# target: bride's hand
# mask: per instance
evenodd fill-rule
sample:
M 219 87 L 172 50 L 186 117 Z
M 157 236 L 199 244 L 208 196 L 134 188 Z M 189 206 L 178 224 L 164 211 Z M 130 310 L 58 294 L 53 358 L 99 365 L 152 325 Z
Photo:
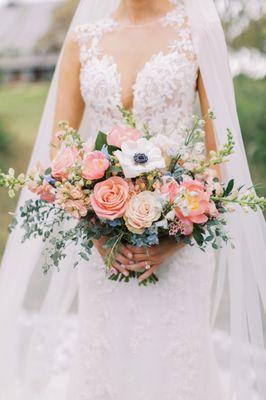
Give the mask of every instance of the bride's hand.
M 123 273 L 123 275 L 127 277 L 130 274 L 127 270 L 127 266 L 131 265 L 129 264 L 134 264 L 132 250 L 127 247 L 122 245 L 119 247 L 119 251 L 115 254 L 115 261 L 113 265 L 113 268 L 119 272 Z M 96 248 L 98 252 L 104 260 L 110 251 L 110 249 L 106 249 L 104 246 L 105 242 L 110 238 L 107 237 L 102 237 L 98 240 L 93 241 Z
M 172 256 L 177 249 L 184 247 L 184 243 L 177 244 L 174 239 L 167 238 L 161 241 L 160 245 L 154 246 L 147 248 L 142 248 L 138 247 L 128 246 L 128 249 L 132 250 L 133 256 L 134 264 L 125 265 L 126 269 L 139 272 L 145 269 L 147 270 L 137 279 L 141 282 L 145 280 L 155 272 L 166 260 Z M 147 269 L 147 265 L 151 267 L 150 269 Z

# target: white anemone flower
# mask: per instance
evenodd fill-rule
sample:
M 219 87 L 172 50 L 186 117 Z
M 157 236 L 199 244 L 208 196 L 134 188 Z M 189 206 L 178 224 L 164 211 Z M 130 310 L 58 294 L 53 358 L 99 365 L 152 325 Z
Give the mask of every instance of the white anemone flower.
M 159 147 L 157 147 L 148 140 L 144 138 L 142 138 L 136 141 L 128 141 L 122 144 L 121 149 L 114 152 L 114 154 L 118 159 L 120 163 L 126 178 L 134 178 L 140 175 L 140 174 L 147 173 L 156 169 L 160 169 L 165 168 L 165 162 Z

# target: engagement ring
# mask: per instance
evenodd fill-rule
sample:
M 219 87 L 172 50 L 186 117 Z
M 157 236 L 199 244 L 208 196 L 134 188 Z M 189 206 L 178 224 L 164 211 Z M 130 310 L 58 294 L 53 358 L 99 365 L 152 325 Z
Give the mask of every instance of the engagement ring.
M 146 261 L 145 269 L 147 270 L 151 269 L 151 267 Z

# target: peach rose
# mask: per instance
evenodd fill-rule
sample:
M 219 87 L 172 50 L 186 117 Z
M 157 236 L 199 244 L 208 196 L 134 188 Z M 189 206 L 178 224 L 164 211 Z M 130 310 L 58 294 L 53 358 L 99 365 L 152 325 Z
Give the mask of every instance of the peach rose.
M 206 192 L 203 183 L 197 180 L 189 180 L 181 183 L 178 188 L 176 195 L 180 197 L 178 197 L 178 205 L 175 210 L 176 210 L 177 217 L 185 218 L 189 220 L 190 222 L 199 224 L 207 222 L 208 218 L 206 214 L 210 213 L 209 212 L 210 206 L 210 194 Z
M 110 164 L 109 162 L 101 151 L 94 151 L 88 153 L 84 155 L 84 158 L 82 164 L 82 175 L 84 179 L 91 180 L 100 179 L 100 178 L 104 177 L 105 173 L 108 168 Z
M 76 162 L 80 162 L 80 158 L 78 148 L 77 150 L 76 146 L 67 147 L 63 146 L 57 153 L 51 164 L 52 172 L 52 176 L 57 179 L 61 180 L 65 178 L 66 179 L 67 179 L 69 172 L 71 168 Z
M 133 128 L 126 126 L 119 126 L 114 128 L 110 131 L 110 132 L 107 137 L 107 143 L 110 145 L 117 146 L 115 147 L 121 148 L 121 145 L 125 142 L 130 140 L 132 141 L 136 141 L 142 137 L 142 133 L 139 131 Z
M 140 234 L 144 232 L 145 228 L 149 228 L 153 222 L 158 220 L 160 218 L 162 211 L 162 207 L 161 203 L 157 199 L 157 197 L 155 193 L 147 191 L 143 191 L 131 199 L 128 204 L 125 213 L 124 217 L 128 230 L 134 233 Z
M 124 214 L 126 207 L 129 194 L 129 186 L 126 181 L 119 177 L 111 177 L 106 180 L 95 185 L 94 192 L 90 197 L 92 207 L 99 218 L 105 219 L 112 220 L 119 218 Z

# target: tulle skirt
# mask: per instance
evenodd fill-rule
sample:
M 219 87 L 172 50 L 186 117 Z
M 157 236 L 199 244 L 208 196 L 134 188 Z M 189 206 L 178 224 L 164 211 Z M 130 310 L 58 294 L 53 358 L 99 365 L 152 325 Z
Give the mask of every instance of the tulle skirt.
M 196 248 L 186 247 L 177 251 L 168 263 L 161 266 L 157 273 L 159 283 L 147 287 L 139 286 L 136 280 L 120 283 L 111 281 L 106 278 L 101 258 L 95 253 L 91 261 L 79 266 L 79 318 L 78 351 L 72 388 L 69 392 L 69 399 L 90 400 L 224 400 L 223 390 L 219 378 L 213 351 L 209 320 L 210 304 L 210 292 L 215 263 L 213 250 L 203 252 Z

